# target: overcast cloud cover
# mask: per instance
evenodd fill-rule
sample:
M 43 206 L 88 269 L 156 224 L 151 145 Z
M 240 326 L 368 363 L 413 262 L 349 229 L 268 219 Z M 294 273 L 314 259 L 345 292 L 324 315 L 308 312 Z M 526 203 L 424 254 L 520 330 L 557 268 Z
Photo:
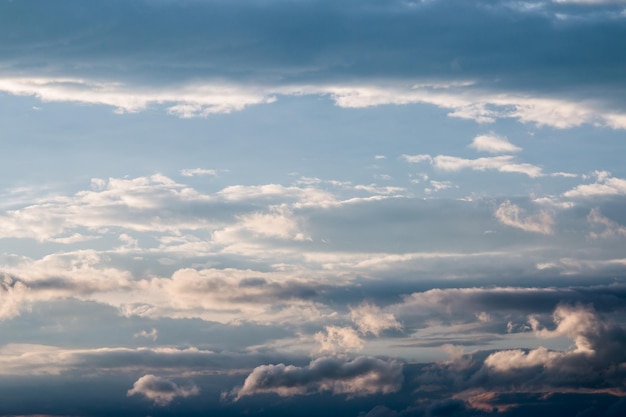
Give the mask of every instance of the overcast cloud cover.
M 303 416 L 336 415 L 357 417 L 506 416 L 621 416 L 626 414 L 626 144 L 626 1 L 297 0 L 0 0 L 0 416 Z

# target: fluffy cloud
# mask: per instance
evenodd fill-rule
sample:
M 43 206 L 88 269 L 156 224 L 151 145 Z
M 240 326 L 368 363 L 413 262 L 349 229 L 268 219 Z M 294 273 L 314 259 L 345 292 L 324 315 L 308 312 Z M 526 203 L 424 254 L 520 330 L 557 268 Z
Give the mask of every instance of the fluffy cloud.
M 78 228 L 84 228 L 95 232 L 104 231 L 109 227 L 119 227 L 135 231 L 174 231 L 182 229 L 199 229 L 207 226 L 210 222 L 200 216 L 182 216 L 181 208 L 186 207 L 192 209 L 196 204 L 209 202 L 209 198 L 162 175 L 154 175 L 132 179 L 116 179 L 112 178 L 107 181 L 100 179 L 92 179 L 92 190 L 81 191 L 72 196 L 62 196 L 43 201 L 18 209 L 6 211 L 0 218 L 3 238 L 14 237 L 35 239 L 43 241 L 56 239 L 59 243 L 74 243 L 83 239 L 58 240 Z
M 314 335 L 315 339 L 320 345 L 319 352 L 323 354 L 332 354 L 343 353 L 347 351 L 359 351 L 364 347 L 366 342 L 362 339 L 357 331 L 352 328 L 348 327 L 326 326 L 324 332 L 319 332 Z
M 571 190 L 567 191 L 563 195 L 569 198 L 588 198 L 626 195 L 626 180 L 620 178 L 612 177 L 610 173 L 603 171 L 597 171 L 593 174 L 596 178 L 596 182 L 592 184 L 586 184 L 580 185 Z
M 503 153 L 520 152 L 522 149 L 510 143 L 506 137 L 501 137 L 494 134 L 489 134 L 487 135 L 480 135 L 475 137 L 469 146 L 475 150 L 494 154 Z
M 133 388 L 128 391 L 127 396 L 137 395 L 141 395 L 153 401 L 156 405 L 165 406 L 171 403 L 175 398 L 180 397 L 185 398 L 191 396 L 198 395 L 200 391 L 195 385 L 188 387 L 180 387 L 175 383 L 164 378 L 149 374 L 147 374 L 138 379 L 133 385 Z
M 553 330 L 544 329 L 535 318 L 531 317 L 530 322 L 536 335 L 542 338 L 566 337 L 572 340 L 575 345 L 573 349 L 566 351 L 551 351 L 542 347 L 528 351 L 518 350 L 507 350 L 494 353 L 488 356 L 484 362 L 485 370 L 498 373 L 501 380 L 513 385 L 521 383 L 527 390 L 542 389 L 548 391 L 565 388 L 576 389 L 613 389 L 617 392 L 622 391 L 622 395 L 626 395 L 622 388 L 626 378 L 626 372 L 621 365 L 626 359 L 626 330 L 620 325 L 609 318 L 600 316 L 592 307 L 561 305 L 554 310 L 553 319 L 557 327 Z M 528 374 L 520 371 L 534 369 L 533 378 L 526 379 Z
M 379 336 L 383 330 L 390 329 L 402 330 L 402 325 L 396 319 L 392 313 L 382 311 L 378 306 L 367 302 L 350 309 L 350 315 L 352 319 L 361 333 L 364 334 L 370 333 L 376 336 Z
M 399 390 L 403 380 L 402 364 L 395 361 L 384 361 L 380 359 L 361 356 L 351 360 L 336 358 L 320 358 L 313 360 L 307 367 L 288 366 L 283 364 L 273 365 L 266 365 L 255 368 L 245 381 L 242 387 L 236 389 L 232 392 L 236 400 L 246 396 L 267 393 L 271 393 L 283 396 L 304 395 L 320 392 L 329 391 L 334 394 L 348 394 L 354 396 L 369 395 L 379 393 L 389 393 Z

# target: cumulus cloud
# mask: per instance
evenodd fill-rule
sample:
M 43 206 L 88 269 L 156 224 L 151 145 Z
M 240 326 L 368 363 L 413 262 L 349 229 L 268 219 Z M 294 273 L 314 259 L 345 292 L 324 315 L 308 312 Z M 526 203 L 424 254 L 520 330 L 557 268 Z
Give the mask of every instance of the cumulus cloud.
M 245 381 L 242 387 L 237 388 L 231 392 L 237 400 L 246 396 L 270 393 L 285 396 L 304 395 L 327 391 L 336 394 L 348 394 L 352 396 L 360 396 L 381 393 L 385 394 L 399 390 L 403 380 L 402 364 L 395 361 L 388 361 L 362 356 L 350 360 L 338 358 L 319 358 L 314 360 L 306 367 L 280 364 L 276 365 L 265 365 L 255 368 Z
M 351 318 L 361 333 L 366 334 L 370 333 L 376 336 L 380 336 L 381 332 L 387 329 L 391 329 L 402 330 L 402 325 L 396 319 L 392 313 L 388 312 L 384 312 L 377 306 L 371 303 L 366 302 L 358 306 L 350 309 L 350 314 Z
M 626 372 L 620 365 L 626 358 L 626 330 L 620 325 L 609 318 L 600 316 L 591 306 L 561 304 L 554 310 L 553 317 L 556 328 L 551 330 L 541 326 L 538 320 L 531 316 L 529 320 L 535 334 L 542 338 L 566 337 L 574 341 L 574 348 L 566 351 L 553 351 L 542 347 L 526 351 L 520 349 L 499 351 L 491 354 L 483 361 L 486 370 L 498 372 L 502 380 L 514 385 L 520 383 L 528 389 L 542 389 L 548 392 L 561 388 L 580 389 L 614 390 L 624 396 L 623 385 L 626 380 Z M 528 374 L 520 371 L 533 368 L 535 374 L 527 380 Z
M 480 135 L 475 137 L 469 146 L 475 150 L 494 154 L 503 153 L 520 152 L 522 149 L 510 143 L 508 138 L 496 135 L 492 133 L 485 135 Z
M 505 225 L 520 229 L 529 232 L 544 234 L 549 234 L 553 233 L 553 228 L 554 220 L 547 212 L 543 211 L 532 215 L 526 214 L 526 210 L 518 206 L 508 200 L 504 202 L 496 209 L 495 214 L 496 219 Z
M 349 351 L 358 351 L 364 348 L 366 342 L 362 339 L 357 331 L 350 327 L 325 326 L 324 332 L 319 332 L 315 334 L 314 338 L 320 345 L 319 352 L 323 354 L 332 354 L 343 353 Z
M 563 196 L 570 198 L 588 198 L 626 195 L 626 180 L 620 178 L 612 177 L 610 173 L 603 171 L 597 171 L 592 174 L 596 177 L 596 182 L 591 184 L 582 184 L 564 193 Z
M 65 234 L 81 227 L 95 232 L 103 231 L 110 227 L 119 227 L 136 231 L 174 231 L 182 229 L 195 229 L 206 227 L 208 223 L 206 219 L 199 215 L 191 217 L 175 210 L 184 207 L 192 207 L 196 204 L 208 202 L 211 198 L 161 175 L 153 175 L 149 177 L 140 177 L 132 179 L 93 179 L 91 190 L 81 191 L 72 196 L 60 196 L 47 200 L 43 199 L 31 205 L 0 214 L 1 237 L 33 238 L 42 241 L 53 240 L 66 244 L 84 240 L 81 236 L 65 238 Z M 170 214 L 166 219 L 162 218 L 165 210 Z
M 137 395 L 141 395 L 154 402 L 154 404 L 161 406 L 165 406 L 171 403 L 175 398 L 180 397 L 185 398 L 191 396 L 198 395 L 200 391 L 198 387 L 194 385 L 187 387 L 182 387 L 167 379 L 150 374 L 147 374 L 138 379 L 133 385 L 132 389 L 128 390 L 127 396 Z

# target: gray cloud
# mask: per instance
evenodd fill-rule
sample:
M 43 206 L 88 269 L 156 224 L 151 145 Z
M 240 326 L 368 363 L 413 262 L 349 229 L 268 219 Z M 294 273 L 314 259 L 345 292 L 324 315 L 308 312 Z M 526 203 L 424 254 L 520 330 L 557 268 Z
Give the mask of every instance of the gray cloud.
M 625 48 L 626 35 L 618 4 L 589 6 L 595 13 L 564 3 L 525 2 L 533 7 L 515 7 L 516 2 L 467 2 L 452 0 L 425 2 L 390 1 L 383 4 L 374 0 L 336 3 L 322 0 L 307 2 L 270 1 L 234 2 L 111 2 L 87 7 L 73 1 L 51 6 L 43 2 L 3 2 L 0 28 L 0 59 L 4 64 L 3 73 L 21 78 L 8 78 L 2 89 L 18 94 L 37 95 L 47 100 L 66 100 L 107 104 L 126 111 L 139 110 L 150 104 L 166 104 L 172 114 L 184 117 L 239 110 L 249 105 L 272 102 L 277 95 L 304 92 L 333 96 L 339 105 L 354 106 L 357 96 L 378 97 L 378 104 L 424 102 L 451 109 L 453 115 L 487 121 L 500 117 L 512 117 L 524 121 L 561 127 L 597 122 L 616 127 L 624 127 L 624 82 L 621 73 L 625 60 L 618 52 Z M 395 86 L 385 95 L 399 97 L 399 102 L 377 94 L 347 92 L 344 87 L 374 86 L 373 80 L 385 80 Z M 439 92 L 420 91 L 417 98 L 410 98 L 412 84 L 431 84 L 435 79 Z M 445 86 L 469 83 L 469 87 L 446 94 Z M 64 17 L 57 22 L 49 22 L 48 13 Z M 514 48 L 523 36 L 525 48 Z M 203 86 L 190 85 L 200 79 Z M 552 98 L 562 102 L 540 102 Z M 547 117 L 546 108 L 556 117 Z
M 149 374 L 147 374 L 138 379 L 134 384 L 132 389 L 127 392 L 128 396 L 135 395 L 141 395 L 153 401 L 156 405 L 165 406 L 172 402 L 175 398 L 180 397 L 185 398 L 191 396 L 198 395 L 200 391 L 194 384 L 189 387 L 180 387 L 175 383 L 164 378 Z
M 402 364 L 395 361 L 386 361 L 374 358 L 361 356 L 350 360 L 330 357 L 314 359 L 307 367 L 288 366 L 283 364 L 273 365 L 266 365 L 255 368 L 245 381 L 243 386 L 233 390 L 232 394 L 236 400 L 246 396 L 267 393 L 277 394 L 283 396 L 303 395 L 326 391 L 330 391 L 334 394 L 348 394 L 354 396 L 369 395 L 379 393 L 389 393 L 399 390 L 403 380 Z

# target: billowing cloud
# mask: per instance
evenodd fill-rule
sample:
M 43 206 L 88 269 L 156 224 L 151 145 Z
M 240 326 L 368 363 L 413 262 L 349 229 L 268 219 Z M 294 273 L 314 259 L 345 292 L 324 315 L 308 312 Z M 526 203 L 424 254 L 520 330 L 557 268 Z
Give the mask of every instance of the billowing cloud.
M 200 391 L 194 384 L 189 387 L 182 387 L 167 379 L 150 374 L 147 374 L 138 379 L 133 385 L 132 389 L 128 390 L 127 396 L 137 395 L 141 395 L 152 401 L 157 405 L 161 406 L 165 406 L 171 403 L 175 398 L 180 397 L 185 398 L 191 396 L 198 395 Z
M 566 337 L 574 341 L 574 348 L 567 351 L 552 351 L 542 347 L 528 351 L 518 350 L 506 350 L 490 354 L 483 363 L 487 370 L 497 372 L 503 380 L 515 385 L 520 383 L 530 390 L 541 388 L 549 392 L 561 388 L 611 390 L 626 395 L 622 388 L 626 377 L 626 373 L 620 365 L 625 360 L 626 330 L 610 319 L 599 315 L 592 307 L 561 305 L 555 309 L 553 316 L 556 327 L 553 331 L 543 328 L 535 318 L 531 317 L 530 322 L 536 334 L 542 338 Z M 533 378 L 525 380 L 527 374 L 521 370 L 534 370 Z
M 395 361 L 384 361 L 379 359 L 362 356 L 349 360 L 338 358 L 320 358 L 313 360 L 307 367 L 280 364 L 276 365 L 266 365 L 255 368 L 245 381 L 242 387 L 235 389 L 233 393 L 236 399 L 252 395 L 271 393 L 283 396 L 305 395 L 320 392 L 328 391 L 334 394 L 348 394 L 352 396 L 358 396 L 393 392 L 400 389 L 403 379 L 402 364 Z
M 378 337 L 384 329 L 394 329 L 398 330 L 402 329 L 402 325 L 396 319 L 392 313 L 382 311 L 378 306 L 367 302 L 350 309 L 350 315 L 359 330 L 362 334 L 366 334 L 370 333 Z

